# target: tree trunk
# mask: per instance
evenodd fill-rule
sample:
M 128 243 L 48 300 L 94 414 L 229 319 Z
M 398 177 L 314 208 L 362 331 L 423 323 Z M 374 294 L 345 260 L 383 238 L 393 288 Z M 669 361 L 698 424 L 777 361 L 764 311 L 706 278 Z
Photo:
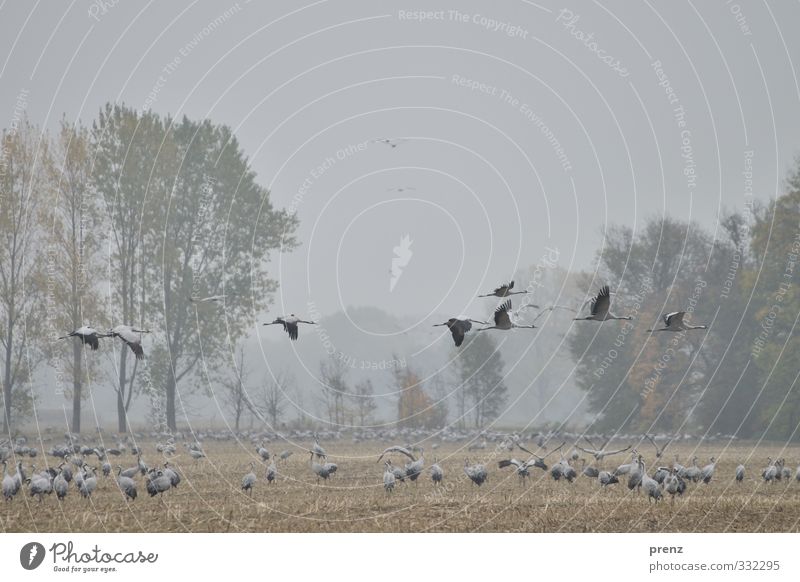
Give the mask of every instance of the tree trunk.
M 73 340 L 73 395 L 72 426 L 71 431 L 74 433 L 81 433 L 81 410 L 82 388 L 82 347 L 81 342 Z
M 166 412 L 168 428 L 172 431 L 177 431 L 176 420 L 175 400 L 176 384 L 174 375 L 171 371 L 167 379 L 166 390 Z
M 121 347 L 120 363 L 119 370 L 119 383 L 117 395 L 118 432 L 118 433 L 123 434 L 127 432 L 127 418 L 124 399 L 126 384 L 126 370 L 127 348 L 124 344 Z
M 11 382 L 12 370 L 13 330 L 10 314 L 9 315 L 5 360 L 4 381 L 3 385 L 4 401 L 4 425 L 3 432 L 10 435 L 11 427 L 12 387 Z

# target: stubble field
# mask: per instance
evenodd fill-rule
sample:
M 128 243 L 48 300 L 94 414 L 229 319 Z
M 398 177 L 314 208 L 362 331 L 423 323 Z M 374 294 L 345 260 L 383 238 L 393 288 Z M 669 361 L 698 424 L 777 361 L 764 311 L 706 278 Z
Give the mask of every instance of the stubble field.
M 0 505 L 0 530 L 7 532 L 737 532 L 796 532 L 800 530 L 800 483 L 794 479 L 800 447 L 710 444 L 671 446 L 660 464 L 670 464 L 676 452 L 685 466 L 695 454 L 703 467 L 711 455 L 721 456 L 710 484 L 689 484 L 687 492 L 672 505 L 668 496 L 656 505 L 643 494 L 628 491 L 626 476 L 617 484 L 603 489 L 596 480 L 580 475 L 581 462 L 574 463 L 579 474 L 576 482 L 554 481 L 549 474 L 534 468 L 524 486 L 511 468 L 499 469 L 496 461 L 513 456 L 525 461 L 526 453 L 489 450 L 467 452 L 465 447 L 446 443 L 426 455 L 426 469 L 416 483 L 398 483 L 393 493 L 383 491 L 383 464 L 375 461 L 386 443 L 354 444 L 343 442 L 323 443 L 338 470 L 328 481 L 318 482 L 300 443 L 287 461 L 279 461 L 277 483 L 267 484 L 264 464 L 249 444 L 205 443 L 206 458 L 195 462 L 182 447 L 169 461 L 183 477 L 179 487 L 154 498 L 148 497 L 142 475 L 136 477 L 138 499 L 126 503 L 112 477 L 102 477 L 96 457 L 86 461 L 98 468 L 98 488 L 89 500 L 82 499 L 73 483 L 66 499 L 59 503 L 53 493 L 40 502 L 28 495 L 26 486 L 12 501 Z M 768 457 L 784 457 L 793 478 L 770 484 L 760 478 Z M 487 465 L 488 479 L 481 487 L 474 486 L 463 472 L 464 458 Z M 241 478 L 250 471 L 250 462 L 256 462 L 257 481 L 251 495 L 241 491 Z M 436 456 L 445 473 L 442 485 L 434 487 L 427 468 Z M 144 445 L 143 460 L 152 466 L 165 461 L 151 443 Z M 605 459 L 600 468 L 611 469 L 629 460 L 627 453 Z M 125 455 L 111 460 L 125 468 L 137 465 L 135 456 Z M 652 448 L 641 447 L 651 476 L 655 460 Z M 742 484 L 735 483 L 734 472 L 739 462 L 748 467 Z M 44 466 L 42 457 L 26 461 L 26 469 L 32 463 Z M 396 466 L 405 463 L 405 456 L 393 455 Z M 550 456 L 548 466 L 558 460 Z

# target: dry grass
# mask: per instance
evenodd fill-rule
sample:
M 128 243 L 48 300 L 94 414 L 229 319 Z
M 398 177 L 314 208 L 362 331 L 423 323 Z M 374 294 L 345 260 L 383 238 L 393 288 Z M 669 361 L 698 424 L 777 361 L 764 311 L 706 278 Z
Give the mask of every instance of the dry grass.
M 445 484 L 435 489 L 426 470 L 417 484 L 398 484 L 393 494 L 387 494 L 382 487 L 383 465 L 375 462 L 381 445 L 324 444 L 340 469 L 329 482 L 318 484 L 310 469 L 307 455 L 297 452 L 287 461 L 279 463 L 279 482 L 269 486 L 264 478 L 265 466 L 259 462 L 257 481 L 252 498 L 240 491 L 240 480 L 256 457 L 250 444 L 206 443 L 207 459 L 196 462 L 183 453 L 170 460 L 184 477 L 179 487 L 160 498 L 148 498 L 141 477 L 137 477 L 139 498 L 131 503 L 124 502 L 113 480 L 98 477 L 99 487 L 89 502 L 81 498 L 73 486 L 66 500 L 59 504 L 53 494 L 41 504 L 25 493 L 0 506 L 0 530 L 11 532 L 405 532 L 655 532 L 667 531 L 702 532 L 742 531 L 751 532 L 796 532 L 800 530 L 800 483 L 793 480 L 764 485 L 759 476 L 768 455 L 785 457 L 793 472 L 800 454 L 800 447 L 784 448 L 741 444 L 725 449 L 711 485 L 690 485 L 686 495 L 672 504 L 667 500 L 654 505 L 642 494 L 629 493 L 624 482 L 602 490 L 596 481 L 580 476 L 575 483 L 556 482 L 537 468 L 532 470 L 532 477 L 523 487 L 511 469 L 498 470 L 496 462 L 508 454 L 491 451 L 468 455 L 487 464 L 489 479 L 481 488 L 472 485 L 462 472 L 465 450 L 447 445 L 435 451 L 445 472 Z M 711 454 L 720 454 L 723 448 L 680 446 L 669 451 L 670 461 L 677 451 L 684 461 L 690 454 L 698 454 L 702 466 Z M 741 461 L 749 468 L 744 484 L 737 485 L 733 480 L 734 467 Z M 160 461 L 151 444 L 145 446 L 145 460 L 152 464 Z M 624 454 L 605 460 L 603 468 L 612 468 L 627 460 Z M 135 465 L 135 459 L 126 455 L 120 463 L 124 467 Z M 648 465 L 653 465 L 652 449 L 646 450 Z M 426 466 L 431 463 L 432 453 L 426 455 Z

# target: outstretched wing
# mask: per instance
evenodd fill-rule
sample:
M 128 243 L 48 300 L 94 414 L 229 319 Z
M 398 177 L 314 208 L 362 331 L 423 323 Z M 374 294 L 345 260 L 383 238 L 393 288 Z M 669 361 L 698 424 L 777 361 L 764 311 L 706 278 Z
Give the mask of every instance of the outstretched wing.
M 508 314 L 512 307 L 511 300 L 509 299 L 497 307 L 494 314 L 494 320 L 496 326 L 501 326 L 505 324 L 510 323 L 510 318 Z
M 513 465 L 519 469 L 521 467 L 522 463 L 516 459 L 511 459 L 509 460 L 502 460 L 498 462 L 498 467 L 500 468 L 504 468 Z
M 515 441 L 515 445 L 521 450 L 527 453 L 532 455 L 533 453 L 520 443 L 518 439 Z
M 295 322 L 288 322 L 284 321 L 283 324 L 284 330 L 288 333 L 291 340 L 298 340 L 298 324 Z
M 127 344 L 135 355 L 137 359 L 141 360 L 144 359 L 144 355 L 139 334 L 135 333 L 129 326 L 119 326 L 112 331 L 121 339 L 121 340 Z
M 546 454 L 542 457 L 540 458 L 544 459 L 553 454 L 561 449 L 562 449 L 566 442 L 562 442 L 558 447 L 552 450 Z
M 136 359 L 140 360 L 144 360 L 144 354 L 143 349 L 140 343 L 136 342 L 136 343 L 125 340 L 125 342 L 130 348 L 135 355 Z
M 600 290 L 598 294 L 592 299 L 591 312 L 593 316 L 603 315 L 609 312 L 610 304 L 610 289 L 608 285 L 604 285 Z
M 679 326 L 683 324 L 683 319 L 686 312 L 672 312 L 664 315 L 664 321 L 666 326 L 670 327 L 674 325 Z
M 96 333 L 92 333 L 84 336 L 80 336 L 83 343 L 90 345 L 91 349 L 95 351 L 99 349 L 99 341 L 98 337 Z
M 586 449 L 577 444 L 574 447 L 590 455 L 594 456 L 601 452 L 601 451 L 594 450 L 590 449 Z
M 417 461 L 414 455 L 404 447 L 400 446 L 392 446 L 385 449 L 378 458 L 378 462 L 387 454 L 395 452 L 400 453 L 409 457 L 413 461 Z

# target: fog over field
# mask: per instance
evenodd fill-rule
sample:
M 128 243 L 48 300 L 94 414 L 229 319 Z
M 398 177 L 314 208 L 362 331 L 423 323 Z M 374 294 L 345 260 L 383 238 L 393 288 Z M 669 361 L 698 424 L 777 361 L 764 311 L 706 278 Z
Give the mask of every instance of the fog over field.
M 795 441 L 800 409 L 795 381 L 796 257 L 800 91 L 795 65 L 800 49 L 788 26 L 799 14 L 796 4 L 658 2 L 631 3 L 428 2 L 423 6 L 386 1 L 252 2 L 227 3 L 41 2 L 0 4 L 0 127 L 4 127 L 2 208 L 5 245 L 0 265 L 4 277 L 24 262 L 15 284 L 4 279 L 2 363 L 6 436 L 47 426 L 59 431 L 213 427 L 257 431 L 308 425 L 327 430 L 378 427 L 597 430 L 731 435 Z M 527 294 L 512 295 L 511 319 L 538 329 L 471 331 L 457 348 L 447 327 L 432 327 L 459 315 L 490 323 L 503 298 L 478 298 L 512 279 Z M 74 339 L 56 339 L 85 324 L 102 333 L 121 324 L 139 329 L 144 359 L 135 360 L 121 335 L 102 339 L 96 352 Z M 611 288 L 612 312 L 631 321 L 572 321 L 605 284 Z M 677 311 L 709 329 L 649 335 L 664 314 Z M 296 343 L 280 327 L 260 325 L 292 313 L 317 325 L 301 324 Z M 264 398 L 277 385 L 282 409 L 271 427 Z M 9 244 L 15 233 L 28 233 L 23 246 Z

